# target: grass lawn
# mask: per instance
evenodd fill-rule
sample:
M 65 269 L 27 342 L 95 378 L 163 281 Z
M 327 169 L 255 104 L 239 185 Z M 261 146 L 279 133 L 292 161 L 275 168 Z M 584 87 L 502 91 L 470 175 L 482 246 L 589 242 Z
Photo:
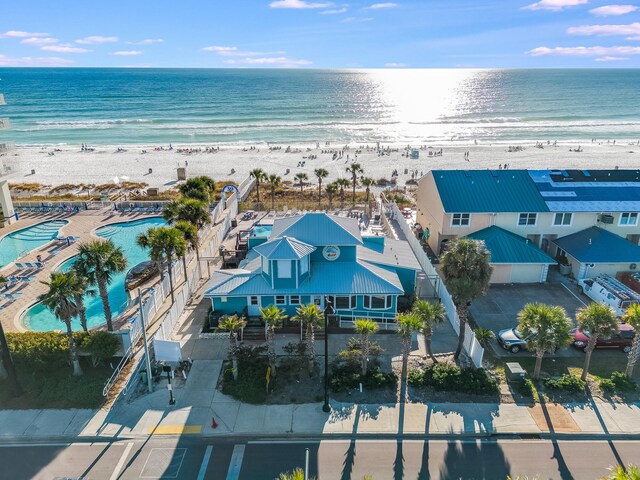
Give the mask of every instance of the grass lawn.
M 72 376 L 70 368 L 52 370 L 44 374 L 36 374 L 23 368 L 17 367 L 17 373 L 19 381 L 25 393 L 17 398 L 9 398 L 7 382 L 0 380 L 0 409 L 63 408 L 98 408 L 104 403 L 105 399 L 101 394 L 104 386 L 113 369 L 104 366 L 92 367 L 90 363 L 81 359 L 81 363 L 84 375 L 76 378 Z
M 627 355 L 617 351 L 595 350 L 591 359 L 589 371 L 591 376 L 603 378 L 608 377 L 615 371 L 624 371 L 627 363 Z M 570 373 L 579 376 L 581 375 L 584 362 L 584 354 L 576 357 L 552 357 L 550 356 L 543 358 L 542 369 L 542 375 L 554 376 L 560 376 L 566 373 Z M 535 357 L 524 357 L 517 360 L 520 364 L 529 374 L 533 373 L 535 362 Z M 634 379 L 638 380 L 637 371 Z

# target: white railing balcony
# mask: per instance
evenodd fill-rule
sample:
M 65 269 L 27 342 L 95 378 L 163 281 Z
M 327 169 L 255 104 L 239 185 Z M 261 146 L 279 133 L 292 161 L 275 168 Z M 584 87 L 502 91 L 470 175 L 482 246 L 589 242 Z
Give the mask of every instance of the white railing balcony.
M 0 154 L 6 153 L 14 149 L 15 148 L 15 144 L 12 142 L 0 142 Z
M 0 105 L 5 105 L 6 103 L 4 97 L 4 95 L 0 93 Z
M 5 164 L 0 163 L 0 181 L 5 181 L 12 177 L 16 176 L 16 172 L 9 166 L 3 165 Z
M 10 122 L 8 118 L 0 118 L 0 130 L 5 130 L 10 128 Z

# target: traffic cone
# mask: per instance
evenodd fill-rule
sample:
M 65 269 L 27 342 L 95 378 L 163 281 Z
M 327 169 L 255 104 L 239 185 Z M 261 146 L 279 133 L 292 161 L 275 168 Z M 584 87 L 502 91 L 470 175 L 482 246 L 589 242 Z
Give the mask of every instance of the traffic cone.
M 216 421 L 215 422 L 215 417 L 212 417 L 212 422 L 211 426 L 213 429 L 217 428 L 218 425 Z

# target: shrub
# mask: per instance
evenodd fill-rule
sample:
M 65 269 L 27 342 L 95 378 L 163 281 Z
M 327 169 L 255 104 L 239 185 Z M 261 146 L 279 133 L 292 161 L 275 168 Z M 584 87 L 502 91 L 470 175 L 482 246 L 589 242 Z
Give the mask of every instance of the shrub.
M 229 368 L 224 371 L 222 392 L 229 395 L 244 402 L 257 404 L 266 402 L 266 374 L 268 366 L 268 362 L 265 354 L 267 347 L 263 345 L 254 347 L 242 345 L 237 348 L 238 368 L 238 380 L 233 380 L 233 369 Z
M 412 386 L 427 386 L 439 391 L 453 391 L 474 394 L 494 394 L 499 392 L 498 381 L 489 374 L 485 369 L 467 368 L 461 368 L 454 364 L 448 363 L 439 363 L 419 369 L 410 371 L 408 377 L 409 384 Z
M 531 379 L 528 378 L 523 381 L 516 384 L 516 391 L 521 395 L 527 397 L 534 397 L 537 392 L 535 385 Z
M 613 372 L 610 378 L 605 378 L 599 381 L 600 388 L 604 391 L 609 392 L 617 392 L 615 391 L 625 392 L 632 391 L 636 389 L 636 383 L 629 378 L 629 376 L 622 372 Z
M 551 389 L 556 390 L 560 390 L 565 391 L 571 393 L 578 393 L 585 390 L 586 383 L 579 378 L 570 374 L 564 374 L 559 378 L 555 379 L 551 378 L 546 378 L 544 381 L 545 386 Z
M 55 332 L 21 332 L 19 333 L 7 333 L 6 336 L 9 348 L 12 353 L 12 357 L 17 365 L 21 365 L 32 371 L 42 373 L 46 372 L 52 369 L 66 368 L 69 364 L 69 344 L 66 334 Z M 87 334 L 83 332 L 75 332 L 74 337 L 77 344 L 81 344 L 84 340 Z
M 340 364 L 334 364 L 331 374 L 330 383 L 332 390 L 337 392 L 358 389 L 361 382 L 365 388 L 374 389 L 389 387 L 395 385 L 397 380 L 393 373 L 385 373 L 376 365 L 370 366 L 365 376 L 361 377 L 359 364 L 344 363 Z
M 90 355 L 92 364 L 94 367 L 104 361 L 109 359 L 114 356 L 120 347 L 120 343 L 114 335 L 106 331 L 98 331 L 89 334 L 85 334 L 78 346 Z

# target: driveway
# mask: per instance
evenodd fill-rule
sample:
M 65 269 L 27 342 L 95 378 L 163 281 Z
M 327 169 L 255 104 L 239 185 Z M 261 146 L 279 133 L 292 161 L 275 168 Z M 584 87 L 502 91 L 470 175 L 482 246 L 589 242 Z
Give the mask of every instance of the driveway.
M 492 330 L 497 334 L 500 330 L 517 326 L 517 316 L 527 303 L 535 302 L 561 306 L 565 308 L 570 318 L 575 321 L 576 311 L 590 302 L 589 298 L 578 292 L 576 285 L 560 283 L 548 283 L 544 284 L 528 284 L 492 285 L 484 297 L 473 302 L 470 308 L 470 313 L 480 327 Z M 560 356 L 583 354 L 572 348 L 567 348 L 556 352 Z M 500 348 L 494 340 L 491 345 L 499 356 L 513 355 Z M 531 355 L 525 353 L 517 355 Z

